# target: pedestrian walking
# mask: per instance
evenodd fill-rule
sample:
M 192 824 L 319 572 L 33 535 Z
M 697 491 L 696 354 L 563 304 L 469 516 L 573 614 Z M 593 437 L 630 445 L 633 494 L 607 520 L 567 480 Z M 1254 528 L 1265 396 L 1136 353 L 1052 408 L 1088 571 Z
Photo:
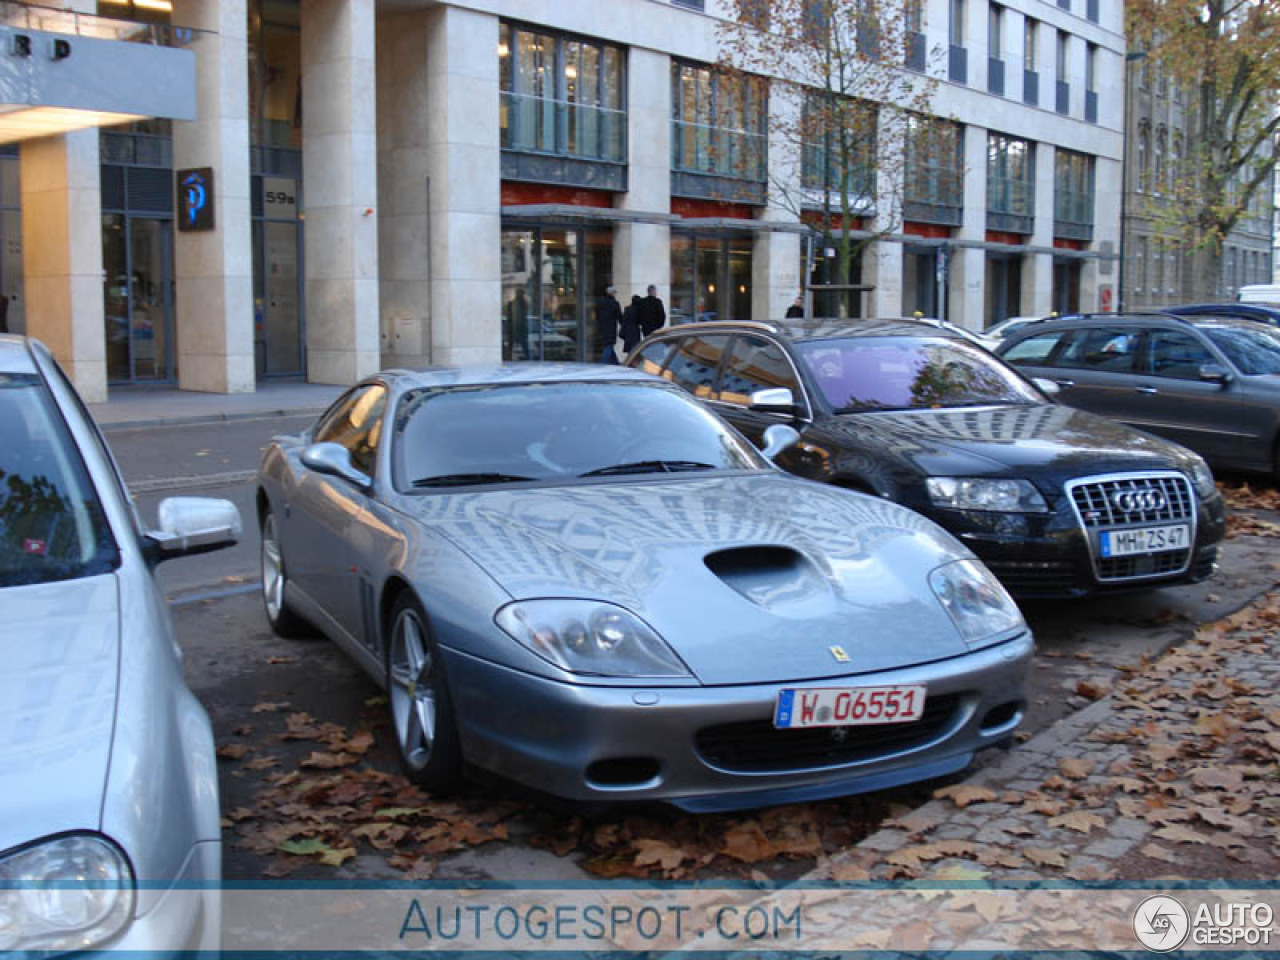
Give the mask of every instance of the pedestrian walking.
M 616 355 L 615 346 L 618 336 L 622 310 L 616 298 L 616 288 L 610 284 L 606 289 L 597 307 L 596 314 L 597 327 L 602 347 L 601 363 L 618 364 L 621 363 Z
M 641 304 L 638 315 L 640 330 L 641 334 L 646 337 L 657 331 L 665 324 L 666 316 L 664 305 L 657 295 L 657 289 L 655 285 L 649 285 L 647 289 L 647 296 L 641 300 Z
M 621 331 L 625 353 L 629 354 L 641 340 L 642 336 L 639 318 L 642 299 L 639 295 L 633 295 L 631 302 L 623 311 L 620 323 Z
M 805 315 L 803 294 L 797 296 L 792 305 L 788 307 L 785 316 L 788 319 L 803 318 Z

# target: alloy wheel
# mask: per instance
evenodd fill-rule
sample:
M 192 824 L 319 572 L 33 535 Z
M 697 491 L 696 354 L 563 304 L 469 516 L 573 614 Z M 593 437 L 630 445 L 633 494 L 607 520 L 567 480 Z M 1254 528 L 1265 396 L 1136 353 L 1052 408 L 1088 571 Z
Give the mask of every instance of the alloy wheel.
M 422 770 L 430 761 L 436 737 L 437 714 L 435 660 L 422 622 L 415 609 L 401 609 L 393 627 L 389 675 L 391 705 L 394 727 L 406 765 L 412 770 Z

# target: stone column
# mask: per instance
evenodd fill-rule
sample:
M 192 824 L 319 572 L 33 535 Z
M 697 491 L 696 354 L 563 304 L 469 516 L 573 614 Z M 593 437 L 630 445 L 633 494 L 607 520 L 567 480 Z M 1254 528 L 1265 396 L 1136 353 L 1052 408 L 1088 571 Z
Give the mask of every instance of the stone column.
M 1033 232 L 1030 242 L 1037 247 L 1051 248 L 1053 244 L 1055 191 L 1054 171 L 1055 167 L 1055 150 L 1052 145 L 1041 142 L 1035 146 L 1035 194 Z M 1023 271 L 1021 295 L 1018 309 L 1022 315 L 1046 316 L 1052 310 L 1053 282 L 1053 255 L 1049 253 L 1029 253 L 1023 259 Z
M 803 286 L 800 268 L 801 240 L 798 232 L 765 230 L 755 234 L 752 265 L 752 320 L 765 321 L 783 318 Z M 799 152 L 792 143 L 775 141 L 769 144 L 768 156 L 769 174 L 768 198 L 761 219 L 774 223 L 792 225 L 800 223 L 796 214 L 779 188 L 781 183 L 799 187 Z M 770 129 L 782 128 L 800 108 L 799 102 L 781 90 L 769 97 Z
M 211 166 L 214 178 L 214 230 L 198 232 L 174 231 L 176 296 L 175 307 L 178 385 L 183 389 L 223 393 L 251 392 L 255 389 L 253 277 L 250 196 L 247 58 L 247 16 L 245 0 L 174 0 L 173 22 L 199 29 L 191 46 L 197 57 L 197 119 L 173 122 L 174 170 Z
M 982 330 L 985 326 L 985 252 L 982 248 L 956 246 L 951 257 L 948 297 L 949 320 L 971 330 Z M 985 240 L 986 230 L 987 162 L 987 129 L 967 124 L 964 129 L 964 166 L 963 219 L 957 240 L 979 243 Z
M 628 61 L 628 119 L 629 191 L 618 198 L 617 205 L 620 209 L 666 214 L 670 209 L 671 151 L 671 66 L 668 55 L 641 48 L 631 48 Z M 645 295 L 645 287 L 654 283 L 670 314 L 670 228 L 662 223 L 620 223 L 615 227 L 613 261 L 614 279 L 620 303 L 627 305 L 633 294 Z
M 312 382 L 349 384 L 379 369 L 378 243 L 377 206 L 374 0 L 301 0 L 301 52 L 304 113 L 303 150 L 306 263 L 305 272 L 308 379 Z
M 428 257 L 430 265 L 430 346 L 432 362 L 440 364 L 497 362 L 502 356 L 500 254 L 501 235 L 498 82 L 499 21 L 495 15 L 441 5 L 429 10 L 426 58 L 426 182 L 419 186 L 427 191 Z
M 1087 259 L 1082 270 L 1080 298 L 1081 310 L 1103 310 L 1102 293 L 1105 287 L 1109 293 L 1106 309 L 1113 311 L 1118 310 L 1119 280 L 1118 262 L 1114 259 L 1122 227 L 1120 215 L 1121 177 L 1122 164 L 1119 159 L 1098 157 L 1095 161 L 1094 238 L 1089 248 L 1102 254 L 1106 259 Z
M 377 19 L 377 88 L 379 290 L 382 366 L 411 367 L 431 363 L 431 279 L 429 275 L 428 155 L 427 62 L 429 14 L 419 11 Z
M 87 403 L 107 400 L 105 348 L 102 240 L 98 130 L 92 129 L 23 142 L 20 149 L 23 261 L 25 280 L 26 332 L 49 346 Z

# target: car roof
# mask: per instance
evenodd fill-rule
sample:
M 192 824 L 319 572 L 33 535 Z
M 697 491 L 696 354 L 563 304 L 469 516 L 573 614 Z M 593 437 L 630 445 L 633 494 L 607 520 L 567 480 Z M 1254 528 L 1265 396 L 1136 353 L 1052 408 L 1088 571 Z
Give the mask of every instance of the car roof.
M 859 319 L 817 318 L 809 319 L 797 318 L 765 322 L 751 321 L 703 321 L 663 328 L 660 334 L 683 334 L 709 332 L 761 332 L 774 334 L 797 342 L 811 340 L 876 336 L 928 336 L 959 340 L 964 339 L 959 334 L 928 320 L 905 318 Z
M 461 387 L 493 385 L 574 382 L 650 382 L 667 384 L 663 379 L 641 371 L 618 365 L 575 363 L 521 363 L 426 368 L 419 370 L 393 369 L 382 371 L 371 379 L 393 380 L 400 386 L 408 389 L 442 387 Z
M 1227 302 L 1229 303 L 1202 303 L 1180 305 L 1164 308 L 1168 312 L 1184 315 L 1201 315 L 1240 316 L 1274 319 L 1280 319 L 1280 308 L 1260 303 Z
M 1085 325 L 1101 325 L 1121 327 L 1132 326 L 1138 327 L 1150 325 L 1154 322 L 1198 328 L 1211 327 L 1234 327 L 1252 330 L 1260 329 L 1257 321 L 1222 315 L 1178 315 L 1166 312 L 1153 311 L 1146 313 L 1139 312 L 1124 314 L 1101 313 L 1097 314 L 1074 314 L 1020 328 L 1006 342 L 1025 339 L 1048 332 Z
M 38 372 L 31 354 L 26 338 L 20 335 L 0 334 L 0 373 L 9 374 L 19 373 L 28 374 L 33 374 Z

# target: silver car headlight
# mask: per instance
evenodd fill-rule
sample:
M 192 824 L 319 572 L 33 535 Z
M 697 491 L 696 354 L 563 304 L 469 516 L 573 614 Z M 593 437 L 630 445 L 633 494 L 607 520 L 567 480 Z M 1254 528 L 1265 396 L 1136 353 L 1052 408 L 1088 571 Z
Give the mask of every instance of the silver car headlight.
M 670 647 L 648 625 L 624 608 L 602 602 L 570 599 L 540 599 L 511 603 L 500 609 L 494 618 L 498 626 L 520 643 L 550 663 L 572 673 L 609 677 L 660 678 L 690 677 L 688 669 Z
M 1190 472 L 1190 476 L 1193 487 L 1200 498 L 1205 499 L 1213 496 L 1217 490 L 1215 480 L 1211 470 L 1203 458 L 1197 456 L 1194 461 Z
M 961 560 L 942 565 L 930 574 L 930 585 L 965 641 L 972 647 L 980 647 L 1014 630 L 1024 628 L 1025 623 L 1019 609 L 1005 588 L 986 567 L 974 560 Z
M 960 477 L 931 477 L 926 480 L 927 491 L 934 506 L 968 510 L 1015 513 L 1045 512 L 1049 509 L 1042 496 L 1030 481 L 1022 479 L 965 478 Z
M 134 912 L 135 888 L 133 872 L 124 854 L 106 838 L 90 834 L 75 834 L 47 840 L 0 859 L 0 952 L 28 950 L 55 953 L 85 950 L 101 944 L 120 933 L 130 922 Z

